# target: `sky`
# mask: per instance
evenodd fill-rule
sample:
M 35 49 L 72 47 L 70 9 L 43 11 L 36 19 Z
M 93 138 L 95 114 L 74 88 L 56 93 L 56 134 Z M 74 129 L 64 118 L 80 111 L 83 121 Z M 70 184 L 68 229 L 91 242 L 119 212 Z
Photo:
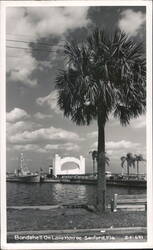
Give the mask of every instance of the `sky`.
M 86 6 L 70 7 L 7 7 L 6 28 L 6 44 L 7 50 L 6 57 L 7 61 L 6 66 L 6 95 L 7 127 L 7 172 L 13 172 L 18 166 L 18 158 L 20 153 L 24 152 L 25 163 L 29 169 L 33 171 L 42 168 L 46 171 L 54 158 L 55 154 L 62 156 L 71 156 L 78 157 L 82 154 L 86 160 L 86 172 L 92 172 L 92 158 L 89 152 L 97 149 L 97 122 L 93 121 L 89 126 L 78 126 L 69 119 L 64 117 L 57 105 L 57 92 L 55 88 L 55 81 L 58 70 L 66 68 L 66 63 L 64 59 L 63 46 L 66 40 L 70 41 L 75 40 L 79 42 L 83 41 L 92 31 L 96 27 L 112 32 L 116 29 L 124 31 L 132 39 L 145 42 L 145 34 L 146 16 L 145 7 L 141 6 L 114 6 L 104 7 L 100 6 L 94 7 Z M 138 118 L 131 120 L 130 125 L 126 127 L 122 127 L 118 121 L 111 117 L 106 126 L 106 151 L 110 159 L 110 166 L 106 169 L 113 172 L 121 172 L 121 164 L 120 157 L 130 152 L 134 154 L 143 154 L 144 158 L 146 154 L 146 117 L 143 115 Z M 145 172 L 145 163 L 143 162 L 140 167 L 141 174 Z M 135 173 L 135 168 L 130 171 Z

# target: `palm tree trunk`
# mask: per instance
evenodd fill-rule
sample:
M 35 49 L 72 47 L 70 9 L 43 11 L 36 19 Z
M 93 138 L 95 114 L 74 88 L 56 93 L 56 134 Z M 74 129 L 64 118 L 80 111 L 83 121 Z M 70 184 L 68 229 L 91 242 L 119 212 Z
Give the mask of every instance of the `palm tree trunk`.
M 139 161 L 137 161 L 137 177 L 139 180 Z
M 124 173 L 124 170 L 122 166 L 121 168 L 121 173 L 122 177 Z
M 98 118 L 98 167 L 97 165 L 98 169 L 97 192 L 97 208 L 99 212 L 103 212 L 105 211 L 106 203 L 106 187 L 105 170 L 105 128 L 104 113 L 100 112 L 99 111 Z
M 129 170 L 129 164 L 127 162 L 127 175 L 129 180 L 129 173 L 130 175 Z
M 94 158 L 93 161 L 93 176 L 95 173 L 95 163 L 96 163 Z

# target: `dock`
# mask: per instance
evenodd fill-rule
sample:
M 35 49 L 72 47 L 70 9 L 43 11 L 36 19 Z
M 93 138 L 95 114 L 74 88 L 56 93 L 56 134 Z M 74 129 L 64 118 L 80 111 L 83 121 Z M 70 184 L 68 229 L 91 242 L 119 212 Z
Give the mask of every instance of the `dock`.
M 97 179 L 95 178 L 76 178 L 70 177 L 68 178 L 63 178 L 57 179 L 59 178 L 53 179 L 45 179 L 40 183 L 56 183 L 69 184 L 73 184 L 90 185 L 97 185 Z M 147 185 L 146 180 L 140 179 L 141 180 L 135 179 L 121 179 L 117 178 L 111 179 L 112 178 L 107 179 L 106 177 L 106 183 L 107 185 L 116 186 L 134 187 L 146 188 Z
M 74 175 L 63 175 L 48 177 L 47 174 L 43 176 L 40 175 L 39 181 L 36 181 L 42 184 L 45 183 L 52 183 L 71 184 L 92 185 L 97 185 L 97 176 L 96 174 Z M 140 176 L 134 175 L 129 175 L 131 176 L 116 174 L 112 174 L 109 176 L 106 175 L 106 184 L 112 186 L 118 186 L 133 187 L 146 188 L 147 184 L 147 182 L 144 175 Z M 32 183 L 32 180 L 31 182 L 23 179 L 19 181 L 19 180 L 14 178 L 12 179 L 8 177 L 6 180 L 7 180 L 7 182 L 29 183 Z

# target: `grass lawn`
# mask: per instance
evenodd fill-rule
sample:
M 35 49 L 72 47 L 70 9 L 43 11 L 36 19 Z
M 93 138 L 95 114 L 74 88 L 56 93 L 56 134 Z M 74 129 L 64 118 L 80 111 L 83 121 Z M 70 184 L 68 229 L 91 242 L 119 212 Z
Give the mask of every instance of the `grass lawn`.
M 24 231 L 41 230 L 74 229 L 82 229 L 99 228 L 133 227 L 146 227 L 146 222 L 147 220 L 145 211 L 118 211 L 115 213 L 108 211 L 101 215 L 86 210 L 82 208 L 60 208 L 58 209 L 41 210 L 37 209 L 36 210 L 28 209 L 19 210 L 15 209 L 8 209 L 7 214 L 7 227 L 8 231 Z

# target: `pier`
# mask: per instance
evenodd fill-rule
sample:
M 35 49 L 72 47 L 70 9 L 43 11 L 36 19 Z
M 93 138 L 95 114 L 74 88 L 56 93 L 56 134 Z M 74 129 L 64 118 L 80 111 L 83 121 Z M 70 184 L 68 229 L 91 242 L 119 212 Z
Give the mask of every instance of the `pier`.
M 97 176 L 95 175 L 90 174 L 87 174 L 83 175 L 58 175 L 57 177 L 51 178 L 46 177 L 42 179 L 41 178 L 41 183 L 45 183 L 49 182 L 53 183 L 72 184 L 81 184 L 96 185 L 97 183 Z M 107 185 L 122 186 L 128 187 L 129 186 L 144 188 L 146 188 L 146 182 L 144 174 L 138 177 L 137 175 L 129 175 L 131 176 L 116 174 L 112 174 L 109 176 L 108 177 L 106 173 L 106 183 Z

